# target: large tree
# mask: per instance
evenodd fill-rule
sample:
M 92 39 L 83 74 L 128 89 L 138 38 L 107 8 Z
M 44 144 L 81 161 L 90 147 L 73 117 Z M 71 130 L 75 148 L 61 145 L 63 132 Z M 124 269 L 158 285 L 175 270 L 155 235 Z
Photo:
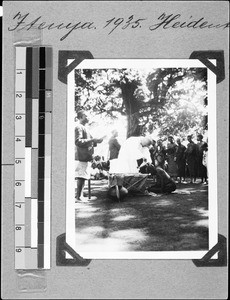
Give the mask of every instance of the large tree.
M 153 91 L 154 95 L 154 99 L 160 98 L 162 105 L 158 112 L 160 112 L 160 117 L 156 120 L 155 116 L 149 116 L 149 125 L 152 129 L 159 128 L 159 136 L 176 135 L 184 138 L 187 134 L 202 132 L 203 134 L 207 127 L 206 121 L 207 113 L 207 76 L 206 69 L 199 69 L 173 69 L 161 70 L 156 74 L 149 75 L 147 79 L 148 85 L 150 81 L 149 89 Z M 158 82 L 160 82 L 160 87 L 158 83 Z
M 127 137 L 139 135 L 145 131 L 151 132 L 155 128 L 161 126 L 162 128 L 166 127 L 170 128 L 170 121 L 174 129 L 176 124 L 181 118 L 181 123 L 186 114 L 181 103 L 182 98 L 189 103 L 195 98 L 200 98 L 198 102 L 202 101 L 206 92 L 205 90 L 207 77 L 205 69 L 177 68 L 151 69 L 147 70 L 135 69 L 99 69 L 93 70 L 87 69 L 75 71 L 75 80 L 76 84 L 75 91 L 75 109 L 83 108 L 90 111 L 95 114 L 101 114 L 108 115 L 112 118 L 117 118 L 120 114 L 127 116 Z M 162 134 L 168 134 L 170 130 L 162 130 Z M 174 105 L 176 114 L 171 110 Z M 193 126 L 194 124 L 188 122 L 188 126 Z M 177 130 L 184 128 L 179 126 Z M 197 91 L 200 96 L 197 97 Z

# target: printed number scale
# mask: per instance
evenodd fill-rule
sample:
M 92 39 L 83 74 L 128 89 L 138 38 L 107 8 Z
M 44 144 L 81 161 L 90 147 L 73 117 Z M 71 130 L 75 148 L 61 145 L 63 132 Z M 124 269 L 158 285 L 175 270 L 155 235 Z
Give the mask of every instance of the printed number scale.
M 15 206 L 15 269 L 50 269 L 50 229 L 51 177 L 51 128 L 52 106 L 52 48 L 48 47 L 40 47 L 16 47 L 15 99 Z

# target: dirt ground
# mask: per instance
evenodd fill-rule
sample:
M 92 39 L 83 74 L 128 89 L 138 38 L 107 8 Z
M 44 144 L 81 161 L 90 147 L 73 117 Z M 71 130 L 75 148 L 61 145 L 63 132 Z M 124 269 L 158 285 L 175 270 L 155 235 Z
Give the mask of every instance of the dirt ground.
M 92 195 L 98 198 L 87 203 L 75 203 L 76 215 L 76 237 L 77 249 L 81 251 L 169 251 L 208 250 L 208 186 L 198 182 L 194 184 L 184 183 L 177 184 L 177 190 L 171 194 L 154 196 L 138 195 L 133 196 L 129 195 L 122 201 L 112 200 L 107 197 L 108 184 L 107 180 L 92 180 L 91 185 Z

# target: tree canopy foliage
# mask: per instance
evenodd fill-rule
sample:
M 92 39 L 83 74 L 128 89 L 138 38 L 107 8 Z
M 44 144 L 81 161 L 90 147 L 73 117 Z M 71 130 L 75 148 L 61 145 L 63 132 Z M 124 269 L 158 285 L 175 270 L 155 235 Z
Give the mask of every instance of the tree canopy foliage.
M 75 70 L 75 107 L 76 111 L 80 109 L 88 110 L 92 114 L 100 114 L 103 116 L 108 116 L 113 119 L 118 118 L 122 115 L 127 117 L 127 137 L 131 136 L 135 136 L 146 133 L 151 133 L 158 128 L 159 136 L 171 134 L 183 136 L 183 134 L 188 134 L 191 130 L 196 131 L 202 131 L 203 126 L 202 122 L 203 118 L 207 114 L 204 101 L 207 96 L 207 73 L 205 68 L 163 68 L 153 69 L 85 69 Z

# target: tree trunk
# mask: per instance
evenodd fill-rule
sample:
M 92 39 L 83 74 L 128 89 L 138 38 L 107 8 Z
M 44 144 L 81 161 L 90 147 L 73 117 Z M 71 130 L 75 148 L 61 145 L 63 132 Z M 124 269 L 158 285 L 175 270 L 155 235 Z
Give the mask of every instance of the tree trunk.
M 127 116 L 127 138 L 131 137 L 132 136 L 140 136 L 141 132 L 141 126 L 139 124 L 139 115 L 137 112 L 136 114 L 128 115 Z
M 138 86 L 136 83 L 132 82 L 127 82 L 122 84 L 121 83 L 121 87 L 123 102 L 124 104 L 126 109 L 127 121 L 127 138 L 131 137 L 132 136 L 139 136 L 141 132 L 141 129 L 139 123 L 139 112 L 140 106 L 139 108 L 139 103 L 134 94 L 135 91 Z

